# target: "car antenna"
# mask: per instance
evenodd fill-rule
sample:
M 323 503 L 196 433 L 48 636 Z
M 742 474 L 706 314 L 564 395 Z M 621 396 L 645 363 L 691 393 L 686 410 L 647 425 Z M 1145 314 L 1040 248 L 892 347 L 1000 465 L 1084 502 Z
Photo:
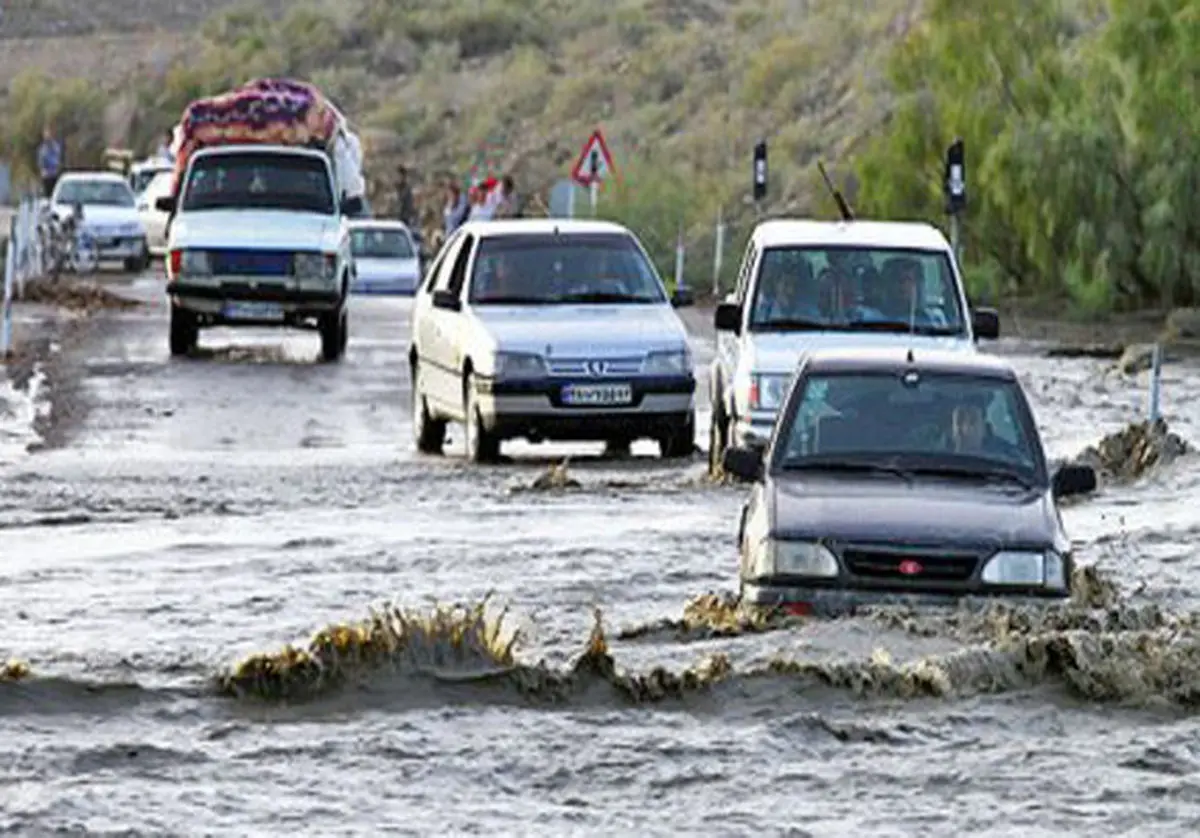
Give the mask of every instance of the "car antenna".
M 817 165 L 820 173 L 838 208 L 843 222 L 855 221 L 855 215 L 841 192 L 832 181 L 828 174 L 822 161 L 818 160 Z

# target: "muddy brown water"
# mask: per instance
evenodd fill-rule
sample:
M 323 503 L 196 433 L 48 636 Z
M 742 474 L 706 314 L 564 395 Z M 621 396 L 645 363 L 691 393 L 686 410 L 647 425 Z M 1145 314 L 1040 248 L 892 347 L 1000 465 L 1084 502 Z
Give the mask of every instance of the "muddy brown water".
M 1081 561 L 1118 586 L 1115 596 L 1044 614 L 1003 608 L 958 613 L 887 610 L 850 619 L 727 631 L 683 630 L 673 624 L 693 596 L 734 588 L 734 525 L 744 489 L 705 482 L 703 460 L 663 465 L 642 445 L 625 461 L 602 460 L 594 447 L 508 446 L 513 462 L 479 469 L 462 464 L 460 431 L 442 459 L 415 455 L 411 444 L 406 363 L 409 309 L 406 300 L 355 299 L 349 353 L 343 365 L 319 365 L 315 335 L 262 331 L 205 333 L 201 358 L 169 360 L 160 278 L 145 276 L 126 291 L 148 305 L 96 314 L 48 367 L 55 400 L 46 448 L 0 471 L 0 655 L 29 662 L 31 677 L 0 685 L 0 829 L 21 833 L 122 831 L 127 834 L 591 834 L 998 835 L 1195 834 L 1200 818 L 1196 707 L 1200 697 L 1200 574 L 1196 572 L 1200 484 L 1192 456 L 1063 509 Z M 1067 457 L 1145 414 L 1146 379 L 1106 374 L 1110 361 L 1047 359 L 1038 345 L 1004 340 L 993 348 L 1019 363 L 1052 456 Z M 1200 442 L 1199 369 L 1175 364 L 1164 369 L 1163 413 L 1179 435 Z M 331 633 L 315 653 L 236 666 L 246 656 L 305 642 L 321 626 L 362 620 L 388 600 L 401 607 L 368 630 Z M 485 616 L 439 627 L 421 621 L 433 601 L 471 605 L 487 596 L 510 611 L 498 633 Z M 555 492 L 519 491 L 565 453 L 578 488 Z M 713 345 L 703 312 L 688 312 L 698 363 L 707 365 Z

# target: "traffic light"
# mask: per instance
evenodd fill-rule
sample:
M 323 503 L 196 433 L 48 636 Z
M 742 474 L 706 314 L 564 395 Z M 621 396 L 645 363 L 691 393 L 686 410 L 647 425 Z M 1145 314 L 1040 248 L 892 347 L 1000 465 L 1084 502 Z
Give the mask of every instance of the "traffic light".
M 761 201 L 766 197 L 768 180 L 767 157 L 767 145 L 765 140 L 761 140 L 754 146 L 753 167 L 753 197 L 755 201 Z
M 947 213 L 953 215 L 961 213 L 965 208 L 967 203 L 965 169 L 965 160 L 964 141 L 960 138 L 954 141 L 948 148 L 946 153 L 944 190 L 947 202 Z

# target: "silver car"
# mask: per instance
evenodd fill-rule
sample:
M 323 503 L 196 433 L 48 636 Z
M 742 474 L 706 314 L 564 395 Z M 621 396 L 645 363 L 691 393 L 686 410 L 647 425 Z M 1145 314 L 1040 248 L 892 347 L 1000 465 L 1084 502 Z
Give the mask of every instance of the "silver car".
M 413 295 L 420 283 L 421 273 L 419 249 L 409 228 L 400 221 L 376 219 L 365 219 L 351 221 L 351 246 L 356 272 L 350 289 L 355 293 L 396 294 Z
M 694 451 L 696 382 L 686 329 L 673 307 L 693 302 L 686 291 L 671 297 L 637 237 L 625 227 L 608 221 L 534 220 L 470 221 L 453 234 L 435 257 L 414 300 L 410 356 L 415 444 L 423 452 L 441 452 L 448 421 L 465 423 L 468 457 L 477 462 L 497 459 L 504 439 L 523 437 L 532 440 L 597 440 L 622 448 L 640 437 L 657 440 L 663 457 L 687 457 Z

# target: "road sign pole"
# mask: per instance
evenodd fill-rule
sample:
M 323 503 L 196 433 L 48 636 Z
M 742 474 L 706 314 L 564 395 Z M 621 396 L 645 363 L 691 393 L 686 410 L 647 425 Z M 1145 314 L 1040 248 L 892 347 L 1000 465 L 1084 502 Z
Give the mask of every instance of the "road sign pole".
M 589 183 L 589 197 L 592 217 L 596 217 L 598 213 L 598 181 L 594 179 Z
M 725 230 L 722 208 L 718 206 L 715 236 L 712 292 L 714 299 L 720 295 L 720 281 L 723 257 Z

